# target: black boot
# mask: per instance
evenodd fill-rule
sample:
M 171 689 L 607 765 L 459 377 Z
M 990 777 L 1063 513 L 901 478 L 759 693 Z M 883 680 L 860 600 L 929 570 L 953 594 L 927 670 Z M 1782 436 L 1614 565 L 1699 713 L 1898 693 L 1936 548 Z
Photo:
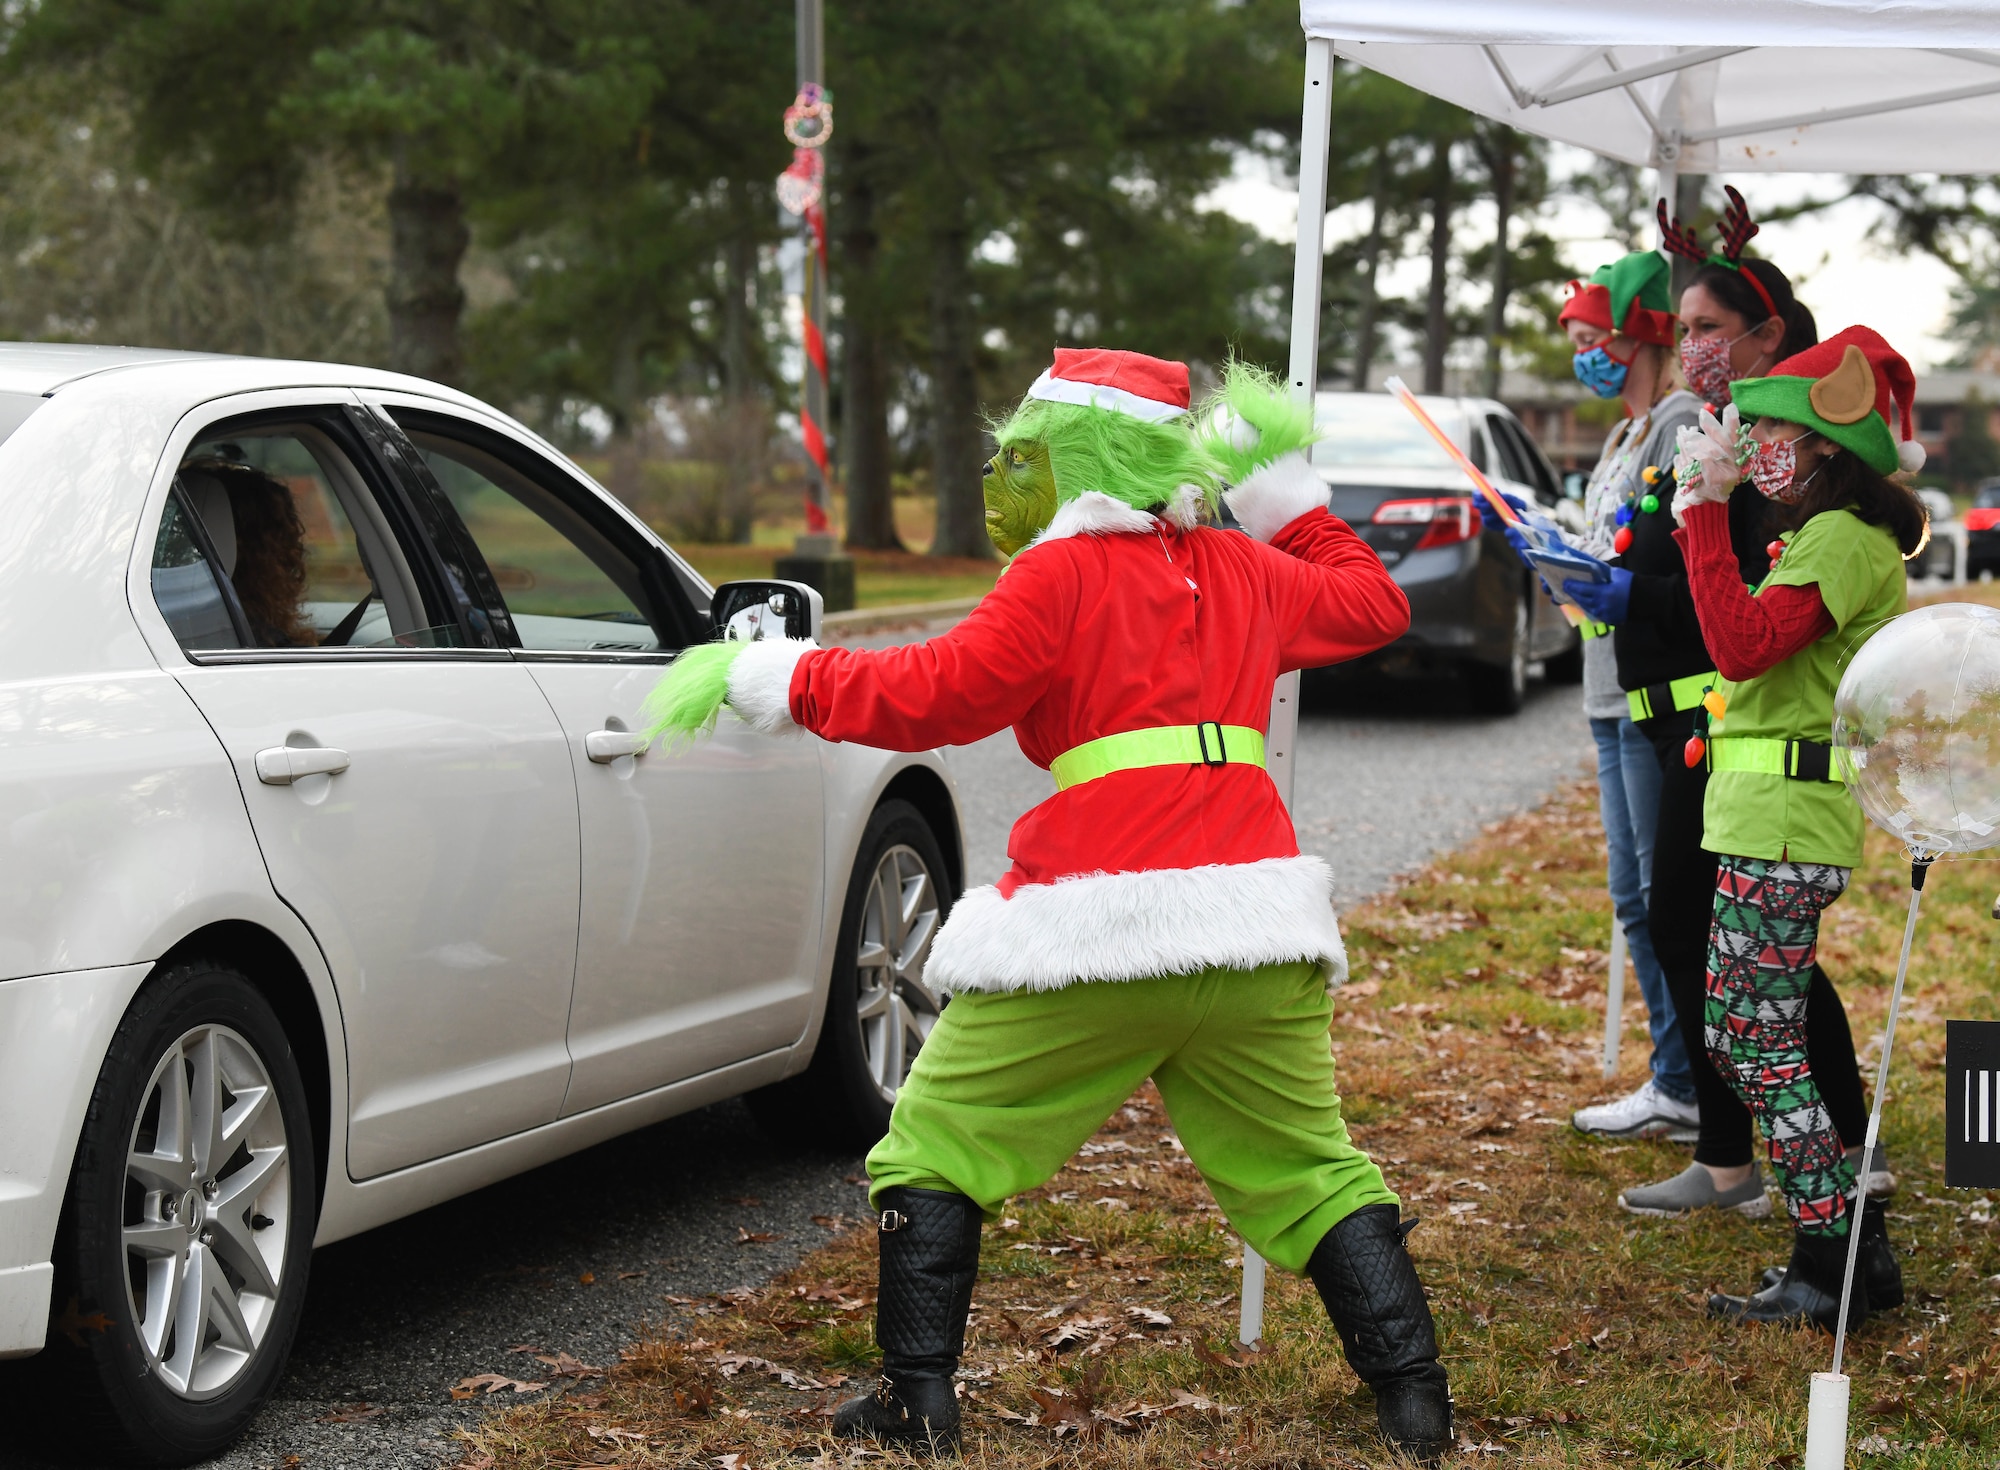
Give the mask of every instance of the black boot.
M 1400 1225 L 1398 1207 L 1382 1203 L 1357 1210 L 1331 1229 L 1315 1249 L 1307 1269 L 1340 1336 L 1351 1368 L 1376 1393 L 1378 1425 L 1389 1445 L 1426 1465 L 1438 1464 L 1453 1442 L 1452 1407 L 1446 1372 L 1440 1363 L 1431 1313 L 1404 1239 L 1416 1222 Z
M 1709 1315 L 1745 1321 L 1794 1325 L 1809 1323 L 1829 1332 L 1837 1331 L 1842 1288 L 1849 1245 L 1849 1238 L 1795 1230 L 1791 1259 L 1777 1284 L 1748 1297 L 1711 1295 L 1708 1302 Z M 1847 1331 L 1855 1331 L 1867 1320 L 1871 1307 L 1867 1276 L 1858 1269 L 1849 1302 Z M 1864 1220 L 1854 1228 L 1867 1228 Z
M 1887 1236 L 1884 1200 L 1872 1199 L 1866 1203 L 1862 1224 L 1863 1230 L 1857 1265 L 1857 1277 L 1866 1281 L 1870 1313 L 1894 1309 L 1904 1304 L 1905 1296 L 1900 1263 Z M 1760 1281 L 1760 1290 L 1768 1290 L 1783 1282 L 1786 1268 L 1775 1266 L 1766 1270 Z
M 932 1453 L 956 1453 L 959 1444 L 960 1413 L 954 1385 L 978 1263 L 981 1211 L 969 1198 L 956 1193 L 898 1186 L 883 1193 L 878 1237 L 879 1271 L 876 1335 L 883 1354 L 883 1369 L 877 1389 L 841 1404 L 833 1416 L 833 1432 L 840 1436 L 873 1438 Z

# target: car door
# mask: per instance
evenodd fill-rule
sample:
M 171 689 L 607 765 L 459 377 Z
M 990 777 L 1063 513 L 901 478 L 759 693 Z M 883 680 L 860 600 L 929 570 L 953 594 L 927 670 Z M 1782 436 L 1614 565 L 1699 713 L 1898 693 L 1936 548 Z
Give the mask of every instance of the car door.
M 758 734 L 729 716 L 691 747 L 637 754 L 642 702 L 678 648 L 712 635 L 705 610 L 694 605 L 665 552 L 594 485 L 512 428 L 413 399 L 388 398 L 383 407 L 410 437 L 427 482 L 449 503 L 489 571 L 495 621 L 556 712 L 568 738 L 581 816 L 583 870 L 577 977 L 568 1035 L 574 1070 L 565 1113 L 580 1111 L 790 1045 L 805 1031 L 815 998 L 825 884 L 820 742 Z
M 1545 511 L 1552 511 L 1563 495 L 1561 484 L 1546 457 L 1518 419 L 1508 415 L 1495 415 L 1493 422 L 1497 435 L 1513 447 L 1513 456 L 1530 499 Z M 1535 608 L 1531 647 L 1537 656 L 1552 656 L 1569 647 L 1575 635 L 1560 607 L 1547 597 L 1541 597 Z
M 228 751 L 275 890 L 305 919 L 324 951 L 337 987 L 349 1062 L 348 1167 L 365 1179 L 547 1123 L 557 1118 L 571 1071 L 565 1036 L 574 973 L 579 867 L 575 788 L 563 734 L 532 676 L 513 659 L 463 592 L 464 569 L 439 556 L 425 507 L 404 494 L 371 445 L 379 422 L 353 399 L 321 393 L 304 401 L 247 400 L 209 405 L 179 434 L 151 551 L 154 606 L 187 662 L 177 675 Z

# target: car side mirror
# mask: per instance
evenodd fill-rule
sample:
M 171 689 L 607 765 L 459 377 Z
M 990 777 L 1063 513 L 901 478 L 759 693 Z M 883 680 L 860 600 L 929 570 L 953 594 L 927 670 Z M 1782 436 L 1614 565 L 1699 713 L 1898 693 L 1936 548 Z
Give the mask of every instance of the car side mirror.
M 755 641 L 781 638 L 819 640 L 823 614 L 823 599 L 818 591 L 800 582 L 774 580 L 740 580 L 722 584 L 712 595 L 711 616 L 715 631 L 726 641 Z

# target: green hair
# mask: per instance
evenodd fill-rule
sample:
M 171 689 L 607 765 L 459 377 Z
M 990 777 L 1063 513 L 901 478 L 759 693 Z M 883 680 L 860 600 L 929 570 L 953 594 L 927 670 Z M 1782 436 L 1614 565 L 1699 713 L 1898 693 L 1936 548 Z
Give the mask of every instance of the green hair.
M 729 673 L 735 660 L 750 644 L 732 641 L 693 645 L 680 654 L 645 699 L 641 707 L 642 731 L 649 743 L 665 734 L 669 743 L 711 732 L 726 699 Z
M 1196 486 L 1211 514 L 1217 505 L 1221 466 L 1189 430 L 1184 418 L 1154 424 L 1120 412 L 1030 398 L 992 431 L 1000 448 L 1039 442 L 1047 448 L 1059 505 L 1069 503 L 1085 492 L 1098 491 L 1140 511 L 1174 502 L 1181 485 Z
M 1222 466 L 1224 478 L 1232 485 L 1240 484 L 1258 469 L 1290 453 L 1304 450 L 1319 438 L 1313 405 L 1294 398 L 1281 378 L 1251 364 L 1234 359 L 1225 366 L 1221 388 L 1207 400 L 1197 438 L 1205 450 Z M 1239 445 L 1238 421 L 1257 431 L 1256 441 L 1246 448 Z

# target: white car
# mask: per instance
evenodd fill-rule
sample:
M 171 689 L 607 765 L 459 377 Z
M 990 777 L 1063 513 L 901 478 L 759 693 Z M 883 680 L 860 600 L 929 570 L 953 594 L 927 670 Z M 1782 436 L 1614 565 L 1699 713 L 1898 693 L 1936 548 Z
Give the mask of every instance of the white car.
M 942 758 L 759 735 L 727 714 L 712 737 L 680 752 L 640 751 L 641 703 L 677 649 L 766 619 L 816 633 L 817 599 L 793 583 L 735 583 L 716 591 L 557 450 L 503 414 L 449 388 L 367 369 L 126 349 L 0 345 L 0 1355 L 76 1394 L 143 1459 L 177 1464 L 215 1452 L 237 1434 L 278 1379 L 299 1319 L 311 1250 L 637 1127 L 743 1092 L 767 1121 L 861 1144 L 883 1132 L 889 1105 L 937 1011 L 921 968 L 963 874 L 956 800 Z

